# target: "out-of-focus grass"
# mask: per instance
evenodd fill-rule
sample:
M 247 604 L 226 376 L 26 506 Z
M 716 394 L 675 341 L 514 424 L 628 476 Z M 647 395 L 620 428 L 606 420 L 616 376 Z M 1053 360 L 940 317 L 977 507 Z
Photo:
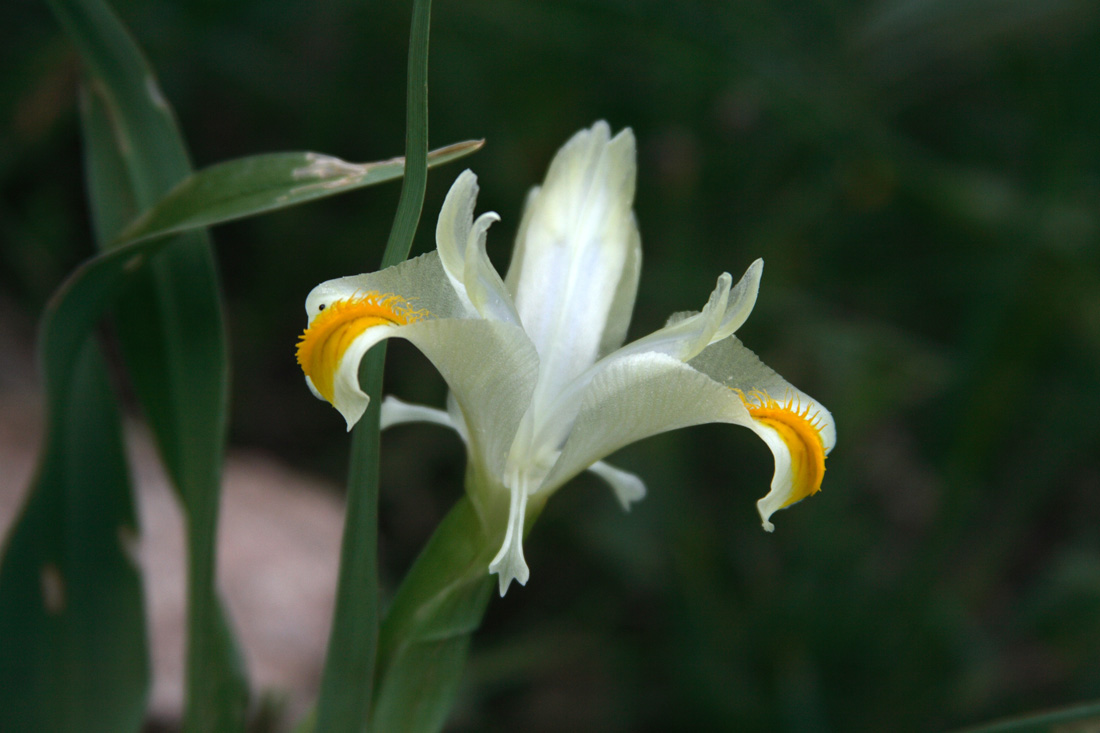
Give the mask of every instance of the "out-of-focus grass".
M 673 311 L 699 306 L 724 268 L 738 274 L 758 255 L 767 261 L 759 305 L 739 336 L 780 372 L 833 409 L 840 433 L 822 494 L 777 517 L 774 536 L 760 531 L 753 505 L 771 478 L 770 455 L 748 431 L 710 426 L 654 439 L 616 458 L 646 478 L 651 495 L 625 518 L 597 483 L 582 478 L 552 501 L 528 545 L 532 582 L 494 605 L 474 651 L 468 691 L 455 722 L 457 730 L 661 729 L 928 730 L 1100 696 L 1100 326 L 1100 93 L 1100 9 L 1083 0 L 722 3 L 478 1 L 434 5 L 431 81 L 432 144 L 485 136 L 487 148 L 466 163 L 480 174 L 481 206 L 505 217 L 490 233 L 490 254 L 504 267 L 524 196 L 567 135 L 599 118 L 634 127 L 641 147 L 637 211 L 646 256 L 633 335 L 648 332 Z M 403 150 L 406 6 L 344 2 L 129 2 L 118 8 L 145 47 L 181 117 L 198 165 L 275 149 L 315 149 L 357 160 L 378 160 Z M 347 445 L 339 418 L 305 390 L 292 353 L 304 295 L 319 280 L 358 271 L 383 245 L 399 190 L 393 185 L 216 229 L 229 299 L 234 373 L 233 440 L 274 450 L 310 469 L 340 477 Z M 72 58 L 42 6 L 19 0 L 2 8 L 8 62 L 0 70 L 0 188 L 0 287 L 32 317 L 66 270 L 90 251 L 79 173 Z M 453 437 L 427 427 L 398 429 L 384 441 L 382 518 L 384 577 L 393 582 L 461 488 L 461 450 Z M 422 357 L 395 344 L 386 383 L 400 397 L 442 404 L 443 386 Z M 456 169 L 431 174 L 425 220 L 431 222 Z M 414 250 L 432 247 L 429 225 Z

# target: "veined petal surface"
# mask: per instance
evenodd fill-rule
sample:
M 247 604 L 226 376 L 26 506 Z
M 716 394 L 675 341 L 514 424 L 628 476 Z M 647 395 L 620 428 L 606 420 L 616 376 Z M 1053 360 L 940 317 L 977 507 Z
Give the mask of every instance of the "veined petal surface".
M 359 364 L 366 352 L 383 338 L 400 337 L 412 342 L 436 367 L 450 387 L 467 431 L 472 454 L 494 475 L 502 474 L 505 451 L 528 404 L 538 372 L 538 356 L 522 329 L 514 323 L 472 317 L 446 277 L 438 255 L 431 253 L 381 271 L 329 281 L 316 287 L 306 300 L 306 310 L 314 324 L 324 317 L 325 310 L 369 293 L 397 298 L 418 313 L 416 319 L 407 323 L 370 324 L 342 348 L 342 357 L 328 365 L 335 385 L 333 404 L 344 415 L 350 430 L 366 409 L 367 399 L 358 382 Z
M 409 403 L 392 396 L 388 396 L 384 399 L 381 409 L 380 429 L 384 430 L 397 425 L 415 422 L 434 424 L 455 430 L 464 443 L 468 443 L 465 424 L 461 422 L 456 423 L 451 413 L 445 410 L 423 405 Z M 646 494 L 645 484 L 637 475 L 611 465 L 603 461 L 598 461 L 587 469 L 608 484 L 624 510 L 630 511 L 631 505 L 644 498 Z
M 674 316 L 665 327 L 626 345 L 606 356 L 563 386 L 553 403 L 536 416 L 532 415 L 523 423 L 517 443 L 523 438 L 530 445 L 561 445 L 571 429 L 581 403 L 592 380 L 621 361 L 643 354 L 664 354 L 684 363 L 695 357 L 723 334 L 727 335 L 742 325 L 754 306 L 764 263 L 759 259 L 752 263 L 736 286 L 731 288 L 732 279 L 726 272 L 720 277 L 703 310 L 698 313 Z
M 503 474 L 506 456 L 519 423 L 529 404 L 539 369 L 537 353 L 521 328 L 514 324 L 478 319 L 428 319 L 401 328 L 398 335 L 414 344 L 433 364 L 449 386 L 465 426 L 471 458 L 482 462 L 480 467 L 487 475 L 499 477 Z
M 634 136 L 628 128 L 611 139 L 608 124 L 601 122 L 577 134 L 561 148 L 551 164 L 543 185 L 530 195 L 509 275 L 520 319 L 538 351 L 542 368 L 534 408 L 552 399 L 561 387 L 597 360 L 606 337 L 612 341 L 624 337 L 636 289 L 640 245 L 632 210 L 636 173 Z
M 773 454 L 775 469 L 769 493 L 757 503 L 763 526 L 768 532 L 775 528 L 770 520 L 771 514 L 819 491 L 825 470 L 825 458 L 835 445 L 836 439 L 835 423 L 831 414 L 823 405 L 792 385 L 765 364 L 736 338 L 732 336 L 709 347 L 689 364 L 723 384 L 740 397 L 751 417 L 750 427 L 764 440 Z
M 830 452 L 836 443 L 835 423 L 831 414 L 823 405 L 793 385 L 761 361 L 757 355 L 745 346 L 735 337 L 729 337 L 710 346 L 689 362 L 690 366 L 726 386 L 744 393 L 764 392 L 776 400 L 785 401 L 792 398 L 798 401 L 803 409 L 807 407 L 819 414 L 821 424 L 820 433 L 826 452 Z
M 311 322 L 328 304 L 371 292 L 396 295 L 409 303 L 413 308 L 426 311 L 429 318 L 460 318 L 468 316 L 467 311 L 448 282 L 438 252 L 430 252 L 380 271 L 338 278 L 324 282 L 315 287 L 307 297 L 305 305 L 307 317 Z
M 607 368 L 599 372 L 589 385 L 560 456 L 540 490 L 553 490 L 600 459 L 628 444 L 673 429 L 714 422 L 724 422 L 749 426 L 752 421 L 738 394 L 677 359 L 661 353 L 640 353 L 616 360 Z

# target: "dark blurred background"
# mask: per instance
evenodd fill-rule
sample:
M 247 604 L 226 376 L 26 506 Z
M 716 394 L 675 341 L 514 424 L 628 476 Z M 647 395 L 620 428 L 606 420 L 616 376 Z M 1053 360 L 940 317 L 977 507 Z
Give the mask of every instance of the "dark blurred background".
M 524 198 L 561 142 L 598 118 L 634 129 L 639 145 L 637 213 L 646 255 L 631 338 L 656 329 L 672 311 L 700 307 L 723 269 L 738 276 L 756 256 L 767 261 L 758 306 L 738 336 L 775 369 L 833 410 L 839 435 L 821 494 L 775 517 L 776 533 L 762 532 L 753 502 L 766 492 L 773 468 L 767 447 L 746 430 L 711 425 L 661 436 L 623 450 L 612 462 L 643 475 L 651 494 L 626 517 L 599 482 L 582 476 L 555 496 L 526 546 L 532 581 L 492 603 L 453 723 L 454 731 L 931 730 L 1100 697 L 1100 52 L 1100 6 L 1090 0 L 924 0 L 736 2 L 436 0 L 431 39 L 431 139 L 433 146 L 484 136 L 484 151 L 433 173 L 415 253 L 429 250 L 442 195 L 464 165 L 481 177 L 480 209 L 501 212 L 488 248 L 504 269 Z M 408 5 L 402 3 L 124 0 L 114 3 L 156 68 L 198 165 L 274 150 L 309 149 L 363 162 L 402 153 Z M 305 389 L 293 355 L 305 294 L 321 280 L 376 268 L 400 191 L 392 184 L 214 229 L 227 299 L 234 369 L 232 444 L 278 455 L 297 469 L 343 483 L 347 448 L 342 419 Z M 10 0 L 0 10 L 3 64 L 0 68 L 0 312 L 28 345 L 44 301 L 69 270 L 91 253 L 75 101 L 77 59 L 41 2 Z M 463 450 L 457 438 L 430 426 L 396 428 L 383 442 L 383 575 L 391 588 L 462 488 Z M 442 405 L 446 388 L 427 362 L 404 343 L 390 348 L 388 390 L 406 399 Z

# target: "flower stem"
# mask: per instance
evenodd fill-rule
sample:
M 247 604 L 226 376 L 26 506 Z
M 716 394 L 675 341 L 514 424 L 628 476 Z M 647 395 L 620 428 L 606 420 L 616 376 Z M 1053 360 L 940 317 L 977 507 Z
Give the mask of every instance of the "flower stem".
M 378 635 L 378 563 L 379 417 L 385 348 L 382 344 L 371 351 L 361 363 L 360 379 L 370 399 L 369 409 L 353 433 L 349 471 L 346 513 L 336 603 L 317 708 L 316 731 L 361 731 L 365 726 L 371 705 L 371 693 L 374 686 Z M 431 0 L 413 0 L 408 61 L 406 160 L 404 183 L 396 215 L 381 263 L 383 268 L 402 262 L 408 257 L 422 209 L 425 192 L 428 142 L 427 74 Z M 409 729 L 385 727 L 377 730 Z

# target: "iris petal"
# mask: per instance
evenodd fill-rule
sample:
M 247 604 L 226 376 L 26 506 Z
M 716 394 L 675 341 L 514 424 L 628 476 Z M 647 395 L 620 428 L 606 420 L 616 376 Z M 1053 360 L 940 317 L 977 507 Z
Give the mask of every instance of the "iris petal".
M 757 503 L 763 526 L 768 531 L 775 530 L 769 518 L 775 511 L 789 506 L 819 491 L 824 477 L 826 452 L 821 430 L 820 412 L 811 412 L 811 405 L 802 406 L 797 396 L 780 403 L 761 391 L 747 396 L 740 394 L 754 422 L 756 431 L 772 451 L 776 467 L 769 493 Z

